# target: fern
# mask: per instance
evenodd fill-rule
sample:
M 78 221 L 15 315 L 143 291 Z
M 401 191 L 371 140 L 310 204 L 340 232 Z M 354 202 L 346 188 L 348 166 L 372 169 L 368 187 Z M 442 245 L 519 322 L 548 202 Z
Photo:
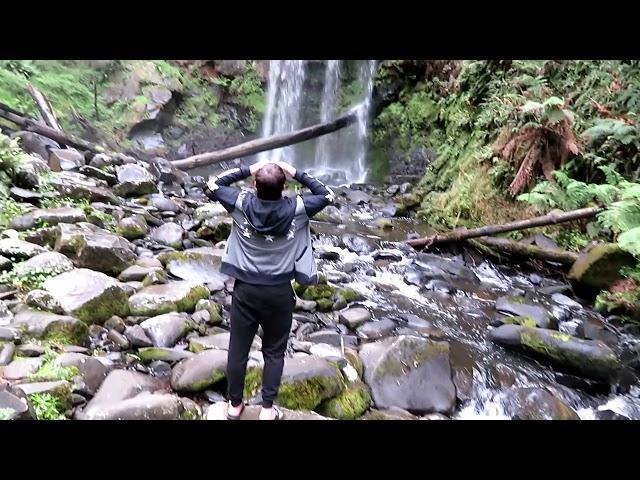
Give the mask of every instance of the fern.
M 640 226 L 639 226 L 623 232 L 617 239 L 619 245 L 622 249 L 640 258 Z

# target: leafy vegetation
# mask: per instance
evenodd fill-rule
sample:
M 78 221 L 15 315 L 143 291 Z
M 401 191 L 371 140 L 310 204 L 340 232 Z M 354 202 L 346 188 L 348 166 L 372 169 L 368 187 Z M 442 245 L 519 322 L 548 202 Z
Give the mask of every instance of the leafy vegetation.
M 64 414 L 65 408 L 64 401 L 57 396 L 47 393 L 37 393 L 30 396 L 30 399 L 35 411 L 37 420 L 65 420 L 66 418 Z
M 70 381 L 80 373 L 77 368 L 73 366 L 69 367 L 62 367 L 57 360 L 57 355 L 52 349 L 46 349 L 44 356 L 44 361 L 40 368 L 29 378 L 33 381 L 56 381 L 63 380 Z

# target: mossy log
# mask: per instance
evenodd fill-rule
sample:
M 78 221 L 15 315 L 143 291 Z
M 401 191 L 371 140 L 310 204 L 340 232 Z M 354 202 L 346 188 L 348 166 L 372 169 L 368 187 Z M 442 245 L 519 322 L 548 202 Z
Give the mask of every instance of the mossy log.
M 469 229 L 463 228 L 454 230 L 450 232 L 406 241 L 407 244 L 417 249 L 427 248 L 432 245 L 450 243 L 456 242 L 473 238 L 483 237 L 507 232 L 563 223 L 593 217 L 604 210 L 600 207 L 591 207 L 559 213 L 552 213 L 542 216 L 496 225 L 492 225 Z
M 527 245 L 523 243 L 503 238 L 482 237 L 474 240 L 484 246 L 510 254 L 560 263 L 564 265 L 571 265 L 578 259 L 578 254 L 576 253 L 559 249 L 547 249 L 532 245 Z

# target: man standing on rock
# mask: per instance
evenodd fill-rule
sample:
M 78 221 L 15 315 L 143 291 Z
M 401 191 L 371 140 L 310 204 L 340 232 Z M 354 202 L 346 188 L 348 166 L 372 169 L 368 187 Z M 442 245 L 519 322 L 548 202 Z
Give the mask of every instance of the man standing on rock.
M 220 202 L 231 215 L 234 221 L 220 271 L 235 278 L 231 311 L 231 328 L 227 372 L 229 405 L 227 419 L 238 420 L 244 410 L 243 391 L 249 351 L 258 327 L 263 328 L 262 349 L 264 364 L 262 383 L 262 407 L 259 418 L 263 420 L 276 420 L 282 417 L 280 410 L 273 406 L 279 390 L 284 363 L 284 356 L 291 327 L 295 298 L 291 283 L 293 279 L 303 284 L 317 284 L 317 272 L 312 250 L 309 219 L 328 205 L 333 199 L 333 192 L 319 181 L 306 173 L 298 171 L 287 163 L 263 161 L 247 167 L 234 168 L 210 179 L 207 185 L 207 196 Z M 282 196 L 287 175 L 310 189 L 311 195 L 288 198 Z M 256 193 L 231 187 L 229 185 L 253 175 Z

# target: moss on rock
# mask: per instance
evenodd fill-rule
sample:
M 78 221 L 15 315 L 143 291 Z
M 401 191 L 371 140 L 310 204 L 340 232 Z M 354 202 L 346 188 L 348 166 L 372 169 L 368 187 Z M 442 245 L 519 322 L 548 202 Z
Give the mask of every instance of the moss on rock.
M 317 285 L 309 286 L 303 291 L 302 298 L 305 300 L 317 301 L 320 299 L 329 299 L 333 296 L 337 289 L 325 284 L 319 284 Z
M 318 413 L 333 418 L 344 420 L 353 420 L 358 418 L 366 412 L 372 404 L 372 400 L 371 393 L 368 386 L 362 382 L 358 382 L 350 385 L 336 397 L 323 402 L 318 409 Z

